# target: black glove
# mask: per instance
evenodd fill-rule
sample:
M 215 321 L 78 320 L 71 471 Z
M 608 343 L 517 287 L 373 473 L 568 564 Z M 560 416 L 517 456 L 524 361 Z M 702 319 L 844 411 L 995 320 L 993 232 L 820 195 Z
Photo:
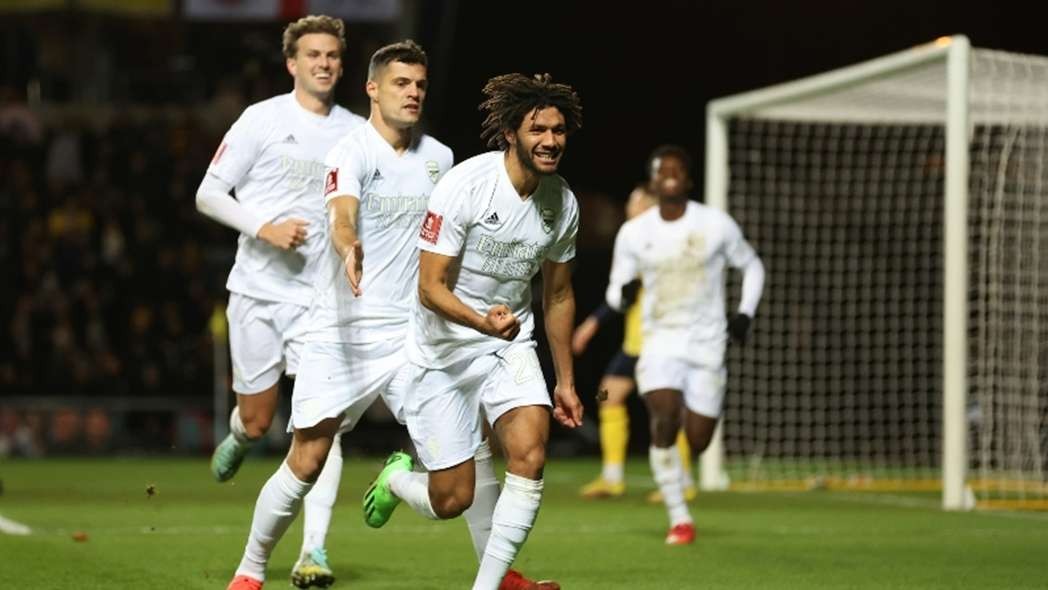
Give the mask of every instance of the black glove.
M 622 309 L 624 310 L 631 306 L 636 301 L 638 293 L 641 287 L 641 282 L 639 279 L 635 279 L 630 282 L 622 286 L 621 291 Z
M 744 344 L 748 338 L 748 334 L 752 320 L 750 316 L 742 313 L 735 313 L 728 319 L 728 332 L 733 342 L 739 344 Z

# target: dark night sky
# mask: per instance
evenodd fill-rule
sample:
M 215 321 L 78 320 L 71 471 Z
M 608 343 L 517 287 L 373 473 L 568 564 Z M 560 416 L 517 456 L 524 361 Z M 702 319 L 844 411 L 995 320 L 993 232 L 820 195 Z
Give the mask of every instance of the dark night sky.
M 711 99 L 805 76 L 869 59 L 955 33 L 967 34 L 974 46 L 1048 55 L 1048 36 L 1040 10 L 1023 5 L 934 1 L 888 2 L 830 1 L 688 2 L 676 0 L 651 0 L 643 2 L 446 2 L 425 1 L 420 39 L 431 53 L 433 85 L 427 108 L 431 132 L 455 149 L 457 161 L 484 150 L 478 138 L 480 89 L 488 77 L 513 71 L 527 73 L 550 72 L 556 79 L 576 86 L 585 104 L 585 128 L 571 140 L 562 173 L 576 189 L 597 189 L 622 198 L 643 174 L 643 161 L 654 146 L 671 141 L 691 149 L 696 157 L 696 177 L 701 178 L 705 104 Z M 445 53 L 439 44 L 449 39 Z

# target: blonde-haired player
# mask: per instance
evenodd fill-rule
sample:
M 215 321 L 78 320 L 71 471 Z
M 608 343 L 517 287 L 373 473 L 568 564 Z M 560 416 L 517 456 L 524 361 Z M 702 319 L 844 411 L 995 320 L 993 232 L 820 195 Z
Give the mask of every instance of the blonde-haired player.
M 692 185 L 688 152 L 674 145 L 657 148 L 650 159 L 653 172 L 652 187 L 659 199 L 658 206 L 623 224 L 616 238 L 606 300 L 613 309 L 628 307 L 637 290 L 637 281 L 645 286 L 642 305 L 643 344 L 636 372 L 638 387 L 649 411 L 652 444 L 649 450 L 649 461 L 669 514 L 670 528 L 665 541 L 672 546 L 694 542 L 695 528 L 684 497 L 681 460 L 672 445 L 682 424 L 694 451 L 701 453 L 708 445 L 722 410 L 726 375 L 724 357 L 728 338 L 740 343 L 745 340 L 763 289 L 764 271 L 762 263 L 733 219 L 726 213 L 689 200 L 688 195 Z M 743 271 L 742 296 L 736 313 L 726 319 L 723 271 L 727 265 Z
M 287 25 L 282 38 L 286 66 L 295 83 L 292 91 L 249 106 L 226 133 L 197 192 L 197 207 L 202 213 L 240 232 L 236 260 L 226 284 L 230 294 L 227 312 L 236 407 L 230 417 L 230 434 L 214 450 L 210 468 L 218 482 L 232 479 L 251 446 L 268 431 L 276 410 L 280 374 L 296 375 L 315 271 L 323 246 L 323 209 L 324 155 L 343 136 L 365 120 L 334 103 L 334 91 L 342 73 L 342 54 L 345 47 L 344 22 L 327 16 L 307 16 Z M 324 545 L 341 473 L 341 461 L 331 461 L 325 477 L 306 500 L 303 551 L 293 570 L 293 579 L 298 586 L 325 585 L 332 579 Z

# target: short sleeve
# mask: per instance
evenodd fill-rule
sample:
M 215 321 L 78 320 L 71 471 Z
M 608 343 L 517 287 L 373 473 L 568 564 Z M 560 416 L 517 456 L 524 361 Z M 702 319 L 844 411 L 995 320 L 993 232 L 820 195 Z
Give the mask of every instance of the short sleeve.
M 336 197 L 345 196 L 351 196 L 360 199 L 363 186 L 366 182 L 370 167 L 367 155 L 358 142 L 354 141 L 340 143 L 329 152 L 325 159 L 325 178 L 324 191 L 325 203 Z
M 547 260 L 560 263 L 567 262 L 573 259 L 576 253 L 576 241 L 579 225 L 579 212 L 576 197 L 569 190 L 564 200 L 565 204 L 558 225 L 558 238 L 546 255 Z
M 454 257 L 461 253 L 471 219 L 470 204 L 474 201 L 468 193 L 470 189 L 456 182 L 441 180 L 434 189 L 429 198 L 426 212 L 420 230 L 418 245 L 421 250 Z
M 454 166 L 454 155 L 453 151 L 449 148 L 446 152 L 444 161 L 442 169 L 444 174 Z
M 256 110 L 250 108 L 243 112 L 226 133 L 215 153 L 208 170 L 209 173 L 233 186 L 239 185 L 257 160 L 263 146 L 265 130 L 260 127 Z

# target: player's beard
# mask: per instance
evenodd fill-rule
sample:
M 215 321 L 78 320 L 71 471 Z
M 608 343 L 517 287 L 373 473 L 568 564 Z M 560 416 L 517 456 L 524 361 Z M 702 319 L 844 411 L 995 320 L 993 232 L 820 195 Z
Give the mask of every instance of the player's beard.
M 556 173 L 557 168 L 559 165 L 559 158 L 557 164 L 551 171 L 545 171 L 538 168 L 532 158 L 532 151 L 527 149 L 523 142 L 518 134 L 515 140 L 514 148 L 519 162 L 523 168 L 534 174 L 544 176 Z

